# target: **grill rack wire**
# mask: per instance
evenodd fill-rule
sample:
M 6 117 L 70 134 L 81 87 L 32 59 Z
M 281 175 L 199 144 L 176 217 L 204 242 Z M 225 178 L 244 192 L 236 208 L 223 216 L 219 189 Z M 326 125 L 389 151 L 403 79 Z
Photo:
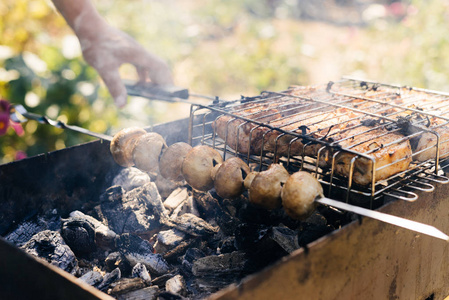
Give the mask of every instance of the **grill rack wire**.
M 189 141 L 191 145 L 204 144 L 221 151 L 225 160 L 228 155 L 240 157 L 256 170 L 266 169 L 272 162 L 282 163 L 290 173 L 300 170 L 305 170 L 313 173 L 323 186 L 327 197 L 339 199 L 370 208 L 381 205 L 385 197 L 407 201 L 414 201 L 418 199 L 416 191 L 433 192 L 435 184 L 447 184 L 449 180 L 444 174 L 443 168 L 449 165 L 449 151 L 441 153 L 441 145 L 449 142 L 449 136 L 443 140 L 435 129 L 447 126 L 449 132 L 449 94 L 427 90 L 386 84 L 370 81 L 345 78 L 337 82 L 330 82 L 326 85 L 310 87 L 306 94 L 294 94 L 305 87 L 292 87 L 285 91 L 279 92 L 265 91 L 255 97 L 247 97 L 210 106 L 198 104 L 191 104 L 189 126 Z M 367 132 L 381 128 L 392 128 L 389 132 L 400 132 L 397 123 L 404 116 L 420 116 L 410 121 L 416 130 L 386 145 L 378 146 L 385 147 L 418 137 L 425 133 L 432 135 L 437 139 L 435 144 L 412 154 L 412 161 L 407 169 L 380 180 L 376 180 L 375 172 L 387 167 L 392 167 L 399 161 L 395 161 L 381 167 L 376 167 L 376 160 L 370 155 L 379 149 L 377 147 L 364 153 L 353 150 L 354 146 L 368 142 Z M 354 116 L 333 125 L 326 124 L 321 130 L 328 130 L 329 134 L 333 127 L 346 123 L 369 118 L 375 121 L 368 131 L 360 132 L 345 138 L 357 141 L 356 143 L 344 148 L 338 144 L 344 140 L 336 140 L 311 137 L 312 132 L 307 133 L 307 120 L 338 108 Z M 257 129 L 262 128 L 266 131 L 263 136 L 260 154 L 249 151 L 239 151 L 239 143 L 232 149 L 228 142 L 228 128 L 231 122 L 240 122 L 236 140 L 239 141 L 240 128 L 247 125 L 252 125 L 248 142 L 251 146 L 252 133 Z M 365 186 L 357 185 L 353 179 L 356 160 L 365 159 L 372 163 L 370 184 Z M 338 175 L 335 171 L 335 158 L 342 152 L 353 155 L 347 176 Z M 270 132 L 276 132 L 277 136 L 274 151 L 264 151 L 264 137 Z M 217 133 L 217 128 L 212 125 L 223 116 L 231 117 L 227 122 L 226 135 L 221 137 Z M 279 138 L 287 136 L 291 139 L 286 155 L 277 154 Z M 299 140 L 304 142 L 302 155 L 290 153 L 292 143 Z M 416 161 L 413 157 L 425 151 L 433 151 L 435 156 L 424 161 Z M 331 164 L 326 166 L 319 164 L 327 153 L 332 153 Z M 315 156 L 305 152 L 308 147 L 316 147 L 320 146 Z M 271 116 L 282 125 L 272 126 L 273 119 L 265 120 Z M 296 124 L 298 129 L 294 131 L 284 128 Z M 274 116 L 273 109 L 281 113 L 281 118 Z M 436 125 L 431 126 L 429 117 L 436 121 Z

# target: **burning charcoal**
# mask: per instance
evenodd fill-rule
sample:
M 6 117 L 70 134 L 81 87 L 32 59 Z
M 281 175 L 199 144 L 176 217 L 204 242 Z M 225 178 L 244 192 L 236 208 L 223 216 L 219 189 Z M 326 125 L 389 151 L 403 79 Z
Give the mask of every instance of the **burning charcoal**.
M 186 240 L 182 241 L 179 245 L 165 253 L 163 257 L 168 261 L 172 262 L 176 262 L 178 257 L 182 256 L 190 247 L 193 247 L 197 245 L 199 241 L 198 238 L 193 238 Z
M 115 239 L 119 236 L 115 232 L 111 230 L 105 225 L 91 216 L 86 215 L 79 211 L 73 211 L 70 215 L 70 217 L 75 218 L 84 218 L 94 226 L 95 234 L 95 242 L 97 246 L 103 249 L 110 249 L 114 247 Z
M 159 288 L 154 286 L 150 286 L 142 289 L 136 290 L 123 294 L 117 296 L 117 300 L 131 300 L 129 299 L 136 300 L 156 300 L 158 296 L 159 292 Z
M 194 199 L 198 207 L 199 213 L 200 211 L 200 216 L 204 218 L 207 218 L 214 215 L 216 210 L 219 205 L 218 200 L 211 195 L 210 193 L 194 192 Z
M 235 233 L 235 241 L 237 249 L 242 250 L 253 249 L 258 242 L 265 236 L 269 229 L 267 226 L 258 224 L 249 224 L 243 223 L 238 226 Z
M 128 276 L 131 272 L 132 268 L 129 262 L 124 255 L 118 252 L 113 252 L 109 254 L 105 260 L 105 267 L 106 271 L 110 272 L 114 270 L 114 269 L 118 267 L 123 275 L 124 276 Z
M 164 231 L 160 231 L 157 236 L 157 242 L 155 246 L 155 249 L 157 253 L 164 253 L 169 250 L 177 246 L 179 243 L 183 241 L 186 236 L 186 234 L 185 233 L 175 229 L 172 229 Z
M 103 281 L 103 277 L 100 272 L 96 271 L 89 271 L 78 279 L 92 286 L 95 286 Z
M 176 294 L 185 296 L 186 292 L 186 283 L 182 275 L 177 275 L 171 278 L 172 279 L 167 280 L 166 285 L 166 291 L 169 292 Z
M 175 220 L 171 220 L 175 225 L 177 229 L 187 233 L 194 236 L 199 236 L 213 234 L 218 232 L 218 228 L 211 225 L 202 219 L 192 214 L 187 213 L 177 217 Z
M 109 288 L 108 293 L 109 294 L 114 296 L 127 293 L 128 292 L 144 288 L 146 285 L 142 279 L 140 278 L 122 278 L 110 284 Z
M 163 275 L 153 279 L 152 281 L 152 285 L 156 285 L 161 288 L 165 288 L 166 281 L 173 277 L 173 274 L 165 274 Z
M 144 240 L 137 236 L 135 236 L 124 234 L 117 241 L 117 245 L 121 250 L 123 254 L 130 263 L 132 267 L 140 262 L 145 265 L 148 270 L 151 274 L 160 275 L 165 274 L 169 272 L 170 268 L 168 264 L 162 256 L 162 255 L 153 253 L 153 249 L 151 245 L 148 241 Z
M 124 190 L 129 191 L 133 189 L 141 186 L 151 181 L 151 180 L 147 173 L 143 172 L 138 169 L 133 167 L 128 167 L 130 168 L 125 168 L 120 171 L 113 180 L 113 185 L 117 185 L 121 186 Z
M 318 225 L 311 223 L 302 223 L 301 227 L 301 231 L 299 232 L 298 239 L 298 243 L 301 247 L 305 246 L 311 242 L 325 235 L 334 230 L 335 229 L 328 225 L 327 226 L 323 225 Z
M 110 187 L 104 192 L 104 193 L 100 195 L 100 200 L 103 202 L 120 202 L 125 192 L 123 188 L 121 186 L 115 185 Z
M 192 196 L 189 196 L 186 201 L 175 209 L 171 215 L 172 219 L 176 218 L 181 215 L 184 214 L 188 213 L 192 214 L 196 216 L 200 216 L 200 214 L 197 205 Z
M 63 239 L 59 232 L 54 231 L 44 230 L 34 236 L 26 243 L 21 247 L 27 253 L 41 258 L 58 267 L 70 273 L 76 272 L 77 267 L 77 261 L 75 255 Z
M 167 219 L 165 211 L 163 207 L 162 202 L 155 185 L 152 182 L 126 193 L 121 197 L 120 201 L 114 202 L 103 202 L 100 206 L 96 207 L 96 211 L 104 223 L 108 225 L 113 231 L 120 234 L 124 233 L 147 234 L 160 228 L 160 218 Z
M 131 277 L 135 277 L 140 278 L 148 285 L 151 285 L 151 277 L 147 270 L 147 269 L 144 264 L 140 263 L 137 263 L 133 268 L 131 273 Z
M 200 250 L 196 248 L 188 248 L 183 258 L 182 262 L 182 266 L 187 270 L 190 272 L 192 272 L 193 262 L 198 259 L 205 256 L 205 254 Z
M 244 252 L 237 251 L 233 252 L 216 256 L 215 255 L 203 257 L 198 259 L 193 262 L 193 266 L 192 271 L 195 276 L 210 276 L 233 275 L 237 275 L 244 271 L 247 260 Z
M 98 286 L 97 288 L 101 290 L 104 290 L 109 287 L 110 284 L 121 278 L 121 272 L 119 268 L 117 268 L 112 271 L 113 272 L 108 273 L 104 276 L 102 281 Z
M 229 253 L 233 252 L 237 250 L 235 246 L 235 237 L 225 237 L 219 242 L 218 251 L 220 254 Z
M 81 255 L 85 254 L 90 253 L 96 250 L 95 237 L 95 232 L 94 225 L 85 218 L 72 218 L 72 217 L 64 221 L 61 230 L 61 234 L 65 241 L 69 246 L 77 255 Z
M 273 227 L 269 232 L 269 238 L 282 248 L 286 253 L 290 253 L 299 248 L 298 241 L 297 232 L 288 228 L 282 227 Z
M 173 212 L 176 208 L 182 204 L 187 200 L 189 196 L 187 188 L 183 187 L 185 188 L 178 188 L 176 189 L 168 196 L 164 202 L 164 207 L 171 212 Z
M 47 215 L 37 217 L 32 220 L 27 220 L 19 224 L 16 229 L 11 232 L 7 235 L 5 237 L 6 240 L 14 244 L 18 247 L 20 247 L 26 243 L 32 236 L 44 230 L 50 230 L 55 231 L 59 230 L 61 222 L 58 213 L 55 208 L 52 212 Z
M 167 291 L 165 292 L 161 292 L 158 296 L 158 300 L 182 300 L 187 299 L 177 294 L 171 292 L 167 292 Z

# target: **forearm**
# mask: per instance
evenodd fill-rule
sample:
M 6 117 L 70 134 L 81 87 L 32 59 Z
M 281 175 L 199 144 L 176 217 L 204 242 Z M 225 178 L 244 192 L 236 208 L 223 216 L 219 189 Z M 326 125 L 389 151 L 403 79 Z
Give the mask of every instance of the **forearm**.
M 95 31 L 98 32 L 98 30 L 107 25 L 101 16 L 100 16 L 90 0 L 52 0 L 55 6 L 65 19 L 70 27 L 74 30 L 75 34 L 79 37 L 83 36 L 86 37 L 96 34 Z

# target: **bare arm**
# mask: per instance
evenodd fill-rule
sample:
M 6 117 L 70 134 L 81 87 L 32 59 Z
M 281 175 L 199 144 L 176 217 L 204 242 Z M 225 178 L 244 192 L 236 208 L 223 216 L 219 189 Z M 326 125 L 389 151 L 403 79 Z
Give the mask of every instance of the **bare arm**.
M 117 29 L 112 27 L 100 16 L 90 0 L 52 0 L 56 7 L 64 17 L 79 39 L 84 57 L 88 63 L 92 65 L 98 72 L 107 86 L 117 105 L 123 107 L 126 103 L 127 95 L 126 90 L 120 78 L 118 69 L 122 63 L 130 63 L 135 66 L 139 75 L 141 81 L 145 81 L 148 77 L 153 82 L 157 84 L 166 85 L 173 83 L 171 73 L 166 63 L 154 54 L 148 52 L 138 43 L 131 37 L 125 33 Z

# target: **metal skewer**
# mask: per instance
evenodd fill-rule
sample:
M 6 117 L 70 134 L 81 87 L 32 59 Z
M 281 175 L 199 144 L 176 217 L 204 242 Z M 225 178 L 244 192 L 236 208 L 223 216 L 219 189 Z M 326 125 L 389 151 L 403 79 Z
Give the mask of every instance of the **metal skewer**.
M 381 221 L 387 223 L 410 230 L 424 234 L 444 240 L 449 242 L 449 236 L 445 234 L 438 229 L 432 226 L 418 222 L 395 216 L 384 213 L 378 211 L 367 209 L 331 199 L 323 197 L 315 199 L 315 201 L 322 204 L 331 206 L 350 212 Z

